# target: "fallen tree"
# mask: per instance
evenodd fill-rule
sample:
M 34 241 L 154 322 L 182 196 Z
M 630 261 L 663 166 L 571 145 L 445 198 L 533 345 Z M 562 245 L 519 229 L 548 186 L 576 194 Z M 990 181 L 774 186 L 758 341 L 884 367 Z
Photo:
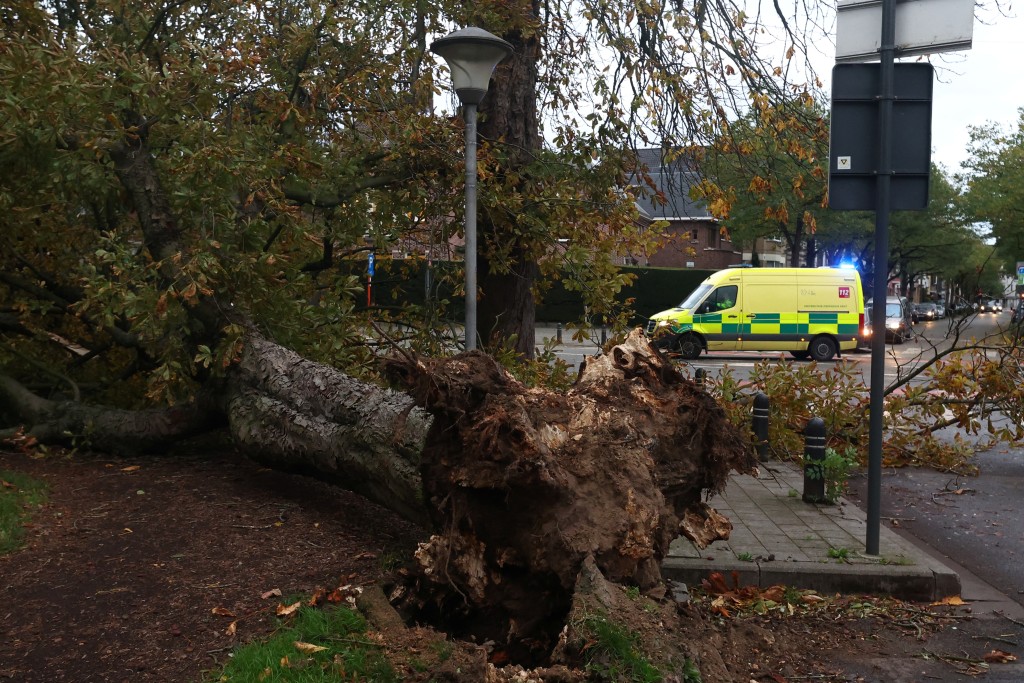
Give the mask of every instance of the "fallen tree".
M 487 355 L 476 351 L 438 360 L 401 352 L 384 361 L 387 375 L 409 393 L 401 393 L 361 382 L 254 335 L 248 338 L 239 364 L 231 370 L 218 398 L 208 397 L 202 406 L 133 413 L 42 399 L 7 377 L 0 384 L 0 403 L 25 421 L 21 434 L 60 442 L 86 433 L 95 445 L 144 447 L 196 432 L 197 428 L 226 422 L 236 443 L 249 456 L 269 464 L 331 480 L 428 526 L 434 535 L 416 553 L 416 564 L 390 597 L 410 618 L 435 622 L 456 633 L 502 643 L 519 660 L 544 660 L 550 653 L 570 607 L 581 567 L 590 560 L 609 581 L 638 587 L 656 598 L 665 594 L 659 567 L 672 539 L 682 533 L 701 545 L 728 534 L 729 524 L 702 501 L 723 487 L 731 470 L 749 472 L 754 467 L 748 440 L 729 421 L 711 397 L 687 380 L 636 330 L 606 354 L 588 358 L 570 392 L 524 387 Z

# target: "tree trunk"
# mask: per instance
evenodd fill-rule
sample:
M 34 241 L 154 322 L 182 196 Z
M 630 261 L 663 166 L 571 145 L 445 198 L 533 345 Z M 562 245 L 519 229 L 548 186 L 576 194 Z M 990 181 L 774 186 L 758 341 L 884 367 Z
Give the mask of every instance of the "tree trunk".
M 478 263 L 480 298 L 478 306 L 478 326 L 486 348 L 514 339 L 512 348 L 525 357 L 533 358 L 535 343 L 535 305 L 533 289 L 539 270 L 524 240 L 528 238 L 518 232 L 515 215 L 498 215 L 485 211 L 481 215 L 481 247 Z M 481 104 L 480 137 L 495 144 L 501 140 L 503 174 L 518 174 L 532 161 L 534 152 L 541 150 L 536 91 L 540 46 L 538 34 L 517 29 L 504 33 L 502 37 L 513 45 L 514 53 L 496 69 L 487 95 Z M 531 2 L 530 16 L 537 16 L 538 10 L 536 2 Z M 509 258 L 498 260 L 493 256 L 498 253 L 507 253 Z

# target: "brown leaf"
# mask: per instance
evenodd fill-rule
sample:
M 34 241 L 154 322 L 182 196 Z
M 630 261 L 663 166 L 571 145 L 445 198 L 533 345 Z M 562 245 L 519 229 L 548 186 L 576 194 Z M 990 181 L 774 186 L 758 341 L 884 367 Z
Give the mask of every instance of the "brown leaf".
M 931 603 L 932 606 L 939 606 L 943 605 L 960 606 L 968 604 L 958 595 L 948 596 L 936 602 Z
M 300 609 L 303 602 L 299 601 L 287 606 L 280 603 L 276 609 L 277 616 L 290 616 Z
M 271 597 L 282 597 L 282 593 L 279 588 L 275 588 L 267 591 L 261 594 L 261 599 L 267 599 Z
M 315 607 L 322 603 L 327 594 L 326 588 L 318 587 L 314 592 L 307 602 L 307 605 L 311 607 Z
M 17 487 L 13 484 L 5 480 L 0 480 L 0 486 L 3 486 L 4 488 L 17 489 Z
M 215 607 L 211 609 L 211 613 L 218 616 L 233 617 L 236 615 L 226 608 L 222 607 Z
M 305 654 L 313 654 L 327 650 L 328 648 L 310 643 L 295 640 L 294 645 L 296 649 Z
M 237 629 L 237 620 L 231 622 L 224 633 L 229 636 L 235 636 Z
M 133 466 L 128 466 L 121 469 L 121 471 L 126 472 L 133 472 L 138 470 L 142 467 L 138 465 L 131 465 Z
M 982 656 L 987 663 L 1006 663 L 1016 661 L 1017 657 L 1010 653 L 1000 650 L 994 649 Z

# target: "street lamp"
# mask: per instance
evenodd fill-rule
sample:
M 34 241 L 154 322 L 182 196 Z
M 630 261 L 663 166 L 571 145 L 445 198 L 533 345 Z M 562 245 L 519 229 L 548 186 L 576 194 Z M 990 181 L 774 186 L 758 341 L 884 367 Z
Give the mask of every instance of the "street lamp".
M 477 308 L 476 304 L 477 290 L 477 245 L 476 232 L 477 206 L 476 187 L 477 175 L 476 128 L 477 108 L 487 91 L 491 74 L 498 63 L 510 55 L 514 49 L 510 43 L 480 28 L 468 27 L 449 34 L 431 43 L 431 51 L 445 59 L 451 72 L 454 89 L 464 107 L 466 144 L 465 149 L 466 182 L 465 193 L 465 347 L 467 351 L 476 348 Z

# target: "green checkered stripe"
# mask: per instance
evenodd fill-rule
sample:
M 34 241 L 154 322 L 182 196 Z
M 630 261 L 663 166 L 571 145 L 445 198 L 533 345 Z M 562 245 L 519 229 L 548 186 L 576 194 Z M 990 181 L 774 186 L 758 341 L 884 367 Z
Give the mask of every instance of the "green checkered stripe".
M 701 332 L 711 335 L 779 335 L 783 336 L 816 334 L 824 332 L 839 335 L 858 335 L 860 319 L 858 314 L 831 312 L 809 312 L 805 313 L 758 313 L 754 319 L 748 322 L 725 322 L 721 313 L 707 314 L 694 316 L 694 325 Z

